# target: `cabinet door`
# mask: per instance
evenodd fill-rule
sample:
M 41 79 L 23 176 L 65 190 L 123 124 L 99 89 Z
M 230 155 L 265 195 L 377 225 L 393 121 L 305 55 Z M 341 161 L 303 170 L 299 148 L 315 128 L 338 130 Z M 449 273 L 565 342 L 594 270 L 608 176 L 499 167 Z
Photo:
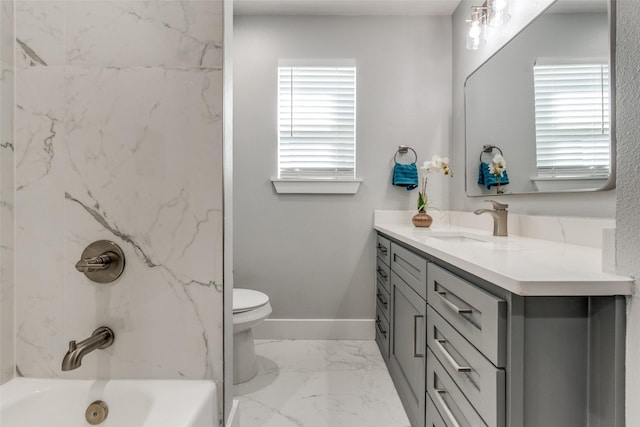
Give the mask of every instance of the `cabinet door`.
M 423 427 L 425 420 L 425 363 L 426 341 L 426 301 L 422 298 L 394 272 L 391 270 L 391 321 L 390 370 L 400 396 L 413 427 Z

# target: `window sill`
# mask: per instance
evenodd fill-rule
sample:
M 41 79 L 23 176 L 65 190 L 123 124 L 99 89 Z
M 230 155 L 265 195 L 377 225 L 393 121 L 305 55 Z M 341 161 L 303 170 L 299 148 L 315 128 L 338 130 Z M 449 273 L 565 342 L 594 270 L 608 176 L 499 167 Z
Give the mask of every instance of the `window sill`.
M 533 176 L 530 178 L 534 183 L 538 191 L 544 192 L 551 191 L 562 191 L 575 190 L 598 189 L 604 187 L 608 181 L 608 176 L 547 176 L 541 175 L 539 176 Z
M 363 179 L 329 180 L 312 180 L 290 179 L 282 179 L 272 178 L 271 180 L 275 189 L 278 194 L 356 194 Z

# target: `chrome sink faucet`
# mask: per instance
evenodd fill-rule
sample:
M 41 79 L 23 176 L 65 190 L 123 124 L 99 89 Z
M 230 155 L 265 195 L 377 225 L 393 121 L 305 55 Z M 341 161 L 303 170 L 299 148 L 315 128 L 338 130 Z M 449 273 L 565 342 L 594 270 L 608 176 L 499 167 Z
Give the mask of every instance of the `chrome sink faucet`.
M 103 326 L 96 329 L 90 337 L 78 343 L 74 340 L 69 342 L 69 350 L 65 355 L 62 362 L 62 371 L 67 371 L 75 369 L 81 366 L 81 363 L 84 356 L 97 349 L 104 349 L 112 345 L 115 336 L 112 330 L 107 327 Z
M 487 209 L 479 209 L 474 211 L 474 214 L 479 215 L 485 213 L 487 213 L 492 216 L 494 222 L 493 233 L 494 236 L 508 236 L 507 222 L 508 224 L 508 204 L 502 204 L 497 202 L 493 200 L 488 200 L 488 202 L 491 202 L 493 206 L 493 210 Z

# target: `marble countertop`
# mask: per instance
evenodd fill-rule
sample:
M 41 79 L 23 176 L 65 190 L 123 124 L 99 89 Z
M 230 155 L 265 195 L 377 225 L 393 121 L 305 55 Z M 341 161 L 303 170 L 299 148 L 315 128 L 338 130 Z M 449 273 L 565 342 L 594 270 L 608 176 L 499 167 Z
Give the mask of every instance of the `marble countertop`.
M 633 280 L 628 277 L 602 272 L 602 249 L 518 236 L 496 237 L 482 230 L 450 225 L 433 225 L 429 228 L 417 228 L 410 224 L 386 223 L 376 221 L 373 226 L 377 231 L 499 286 L 515 294 L 523 296 L 541 296 L 630 295 L 633 291 Z M 456 236 L 466 236 L 468 239 L 460 239 Z

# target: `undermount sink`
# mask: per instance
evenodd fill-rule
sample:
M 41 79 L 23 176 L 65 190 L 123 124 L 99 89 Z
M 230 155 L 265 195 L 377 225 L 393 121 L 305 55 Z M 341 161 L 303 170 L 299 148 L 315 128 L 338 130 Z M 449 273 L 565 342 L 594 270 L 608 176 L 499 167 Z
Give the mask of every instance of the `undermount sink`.
M 445 232 L 441 234 L 439 232 L 435 232 L 428 237 L 445 242 L 468 244 L 484 246 L 493 250 L 516 250 L 520 249 L 518 245 L 513 242 L 508 241 L 503 238 L 493 239 L 488 236 L 479 236 L 452 232 Z
M 443 235 L 441 236 L 433 236 L 434 238 L 445 241 L 454 242 L 479 242 L 486 243 L 486 241 L 481 239 L 474 238 L 463 235 Z

